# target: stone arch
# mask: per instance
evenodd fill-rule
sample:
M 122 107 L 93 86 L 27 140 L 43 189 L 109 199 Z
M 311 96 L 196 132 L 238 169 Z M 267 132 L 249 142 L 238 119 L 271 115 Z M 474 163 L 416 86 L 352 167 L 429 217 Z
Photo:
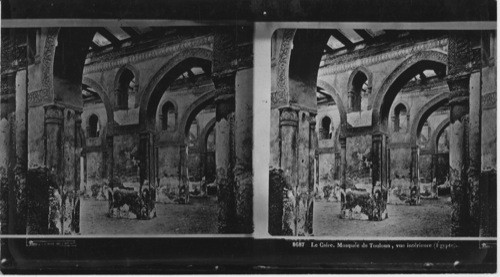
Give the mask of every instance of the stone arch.
M 198 149 L 203 152 L 206 152 L 206 144 L 208 136 L 213 129 L 214 129 L 216 123 L 216 119 L 215 117 L 209 121 L 203 129 L 199 138 L 199 145 Z
M 105 107 L 106 113 L 108 120 L 108 124 L 105 125 L 108 126 L 108 130 L 112 131 L 111 130 L 114 123 L 114 117 L 113 106 L 107 94 L 104 90 L 102 86 L 96 81 L 92 79 L 87 77 L 83 77 L 82 80 L 82 84 L 84 84 L 88 86 L 93 88 L 102 100 Z
M 304 96 L 304 91 L 315 91 L 316 87 L 320 61 L 326 44 L 330 36 L 326 30 L 306 30 L 286 29 L 283 33 L 283 38 L 279 50 L 277 64 L 277 76 L 276 91 L 271 95 L 272 104 L 272 108 L 276 108 L 293 105 L 299 106 L 302 105 L 310 105 L 315 107 L 315 95 L 310 95 Z
M 346 135 L 347 123 L 347 113 L 341 98 L 333 86 L 332 86 L 325 81 L 320 79 L 317 80 L 317 85 L 325 90 L 325 92 L 332 96 L 338 108 L 338 109 L 340 116 L 340 125 L 338 129 L 340 129 L 342 133 L 341 132 L 341 136 L 345 136 Z
M 410 131 L 411 145 L 414 146 L 417 144 L 417 136 L 420 132 L 425 122 L 430 115 L 439 108 L 443 106 L 448 104 L 450 92 L 444 92 L 434 97 L 429 101 L 425 105 L 419 109 L 418 113 L 414 117 L 410 126 Z
M 180 133 L 181 141 L 185 141 L 186 137 L 186 134 L 188 131 L 191 123 L 199 112 L 204 109 L 207 105 L 214 101 L 215 97 L 215 90 L 210 90 L 212 91 L 207 92 L 201 96 L 191 104 L 189 106 L 183 114 L 178 124 Z
M 62 103 L 64 106 L 80 110 L 83 106 L 83 101 L 81 95 L 81 87 L 83 76 L 83 70 L 85 61 L 92 38 L 95 33 L 94 29 L 83 29 L 67 28 L 59 28 L 56 37 L 52 42 L 51 38 L 47 43 L 55 43 L 50 47 L 55 47 L 52 58 L 52 70 L 51 74 L 54 102 Z
M 450 120 L 449 117 L 447 117 L 440 123 L 432 133 L 432 134 L 429 140 L 430 142 L 430 152 L 434 154 L 437 153 L 437 148 L 438 140 L 443 132 L 444 132 L 449 125 L 450 124 Z
M 139 115 L 139 124 L 145 128 L 151 127 L 151 117 L 154 120 L 159 102 L 164 91 L 177 76 L 175 76 L 181 68 L 183 62 L 188 62 L 190 59 L 204 63 L 205 68 L 206 67 L 212 64 L 213 54 L 212 50 L 201 48 L 191 48 L 180 52 L 168 60 L 155 74 L 149 81 L 141 96 L 139 108 L 140 108 Z
M 411 56 L 404 61 L 399 65 L 386 77 L 376 95 L 375 95 L 372 112 L 372 127 L 376 130 L 384 131 L 387 126 L 387 121 L 389 114 L 390 108 L 396 96 L 404 85 L 422 68 L 431 68 L 446 72 L 445 71 L 447 64 L 447 54 L 436 51 L 422 51 Z

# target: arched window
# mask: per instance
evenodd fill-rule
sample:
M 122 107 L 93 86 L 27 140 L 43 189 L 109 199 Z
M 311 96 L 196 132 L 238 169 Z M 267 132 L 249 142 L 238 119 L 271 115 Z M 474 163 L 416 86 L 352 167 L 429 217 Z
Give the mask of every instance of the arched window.
M 89 117 L 88 126 L 88 136 L 91 137 L 99 137 L 100 129 L 99 119 L 98 119 L 97 115 L 93 114 Z
M 177 115 L 175 107 L 172 102 L 168 101 L 162 107 L 162 129 L 165 130 L 171 131 L 175 129 L 176 127 Z
M 352 81 L 351 89 L 348 96 L 349 98 L 348 105 L 349 103 L 349 111 L 353 112 L 357 112 L 361 111 L 361 105 L 362 95 L 367 92 L 368 86 L 368 79 L 366 75 L 362 72 L 361 71 L 357 73 L 356 74 Z
M 118 109 L 126 109 L 134 107 L 134 99 L 136 86 L 136 82 L 134 74 L 128 69 L 124 69 L 120 76 L 119 81 L 119 85 L 117 93 L 117 105 Z
M 321 139 L 331 139 L 333 131 L 332 123 L 330 118 L 327 116 L 326 116 L 322 119 L 321 124 L 320 135 Z
M 406 107 L 402 104 L 399 104 L 395 107 L 394 112 L 394 131 L 402 133 L 406 132 L 408 123 L 407 111 Z

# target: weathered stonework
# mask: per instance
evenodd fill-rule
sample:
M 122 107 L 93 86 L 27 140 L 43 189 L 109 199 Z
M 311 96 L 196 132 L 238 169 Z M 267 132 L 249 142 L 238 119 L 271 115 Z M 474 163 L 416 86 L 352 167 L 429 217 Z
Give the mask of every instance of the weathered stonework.
M 451 32 L 449 46 L 449 68 L 448 73 L 450 76 L 448 80 L 451 95 L 450 98 L 450 181 L 452 189 L 452 205 L 453 207 L 451 232 L 452 236 L 466 236 L 471 235 L 469 209 L 469 201 L 468 196 L 469 190 L 466 177 L 468 145 L 467 141 L 469 92 L 470 75 L 467 66 L 470 61 L 470 41 L 464 34 Z
M 325 59 L 328 61 L 325 66 L 320 67 L 319 76 L 322 76 L 334 74 L 354 69 L 358 67 L 371 65 L 373 64 L 382 63 L 386 61 L 403 57 L 424 51 L 444 47 L 449 43 L 447 37 L 430 41 L 426 41 L 410 47 L 397 50 L 390 49 L 386 52 L 378 55 L 372 55 L 360 58 L 357 56 L 347 57 L 342 60 L 330 59 L 326 55 Z
M 128 64 L 154 59 L 158 57 L 180 52 L 187 49 L 201 47 L 211 48 L 213 41 L 213 37 L 209 36 L 204 37 L 182 41 L 184 42 L 173 44 L 170 42 L 158 45 L 156 49 L 145 51 L 139 51 L 136 53 L 126 53 L 125 57 L 116 59 L 125 53 L 116 53 L 110 54 L 106 57 L 95 57 L 99 61 L 85 66 L 84 70 L 84 74 L 106 71 L 115 68 Z
M 286 105 L 289 99 L 288 75 L 289 69 L 288 70 L 289 65 L 293 39 L 295 34 L 295 30 L 291 29 L 283 30 L 283 36 L 279 53 L 278 57 L 277 68 L 277 87 L 276 92 L 272 92 L 271 97 L 271 103 L 272 107 L 278 107 L 284 105 Z

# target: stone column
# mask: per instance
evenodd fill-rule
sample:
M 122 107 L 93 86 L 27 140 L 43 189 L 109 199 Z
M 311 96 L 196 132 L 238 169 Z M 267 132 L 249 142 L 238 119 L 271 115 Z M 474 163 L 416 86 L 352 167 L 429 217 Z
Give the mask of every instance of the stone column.
M 297 233 L 295 220 L 296 214 L 296 206 L 295 191 L 298 184 L 298 168 L 297 145 L 298 116 L 298 110 L 292 107 L 280 108 L 280 137 L 281 141 L 280 150 L 280 168 L 283 170 L 284 178 L 286 182 L 286 194 L 283 200 L 283 208 L 282 235 L 294 235 Z
M 219 216 L 218 214 L 219 224 L 218 228 L 220 233 L 228 233 L 235 232 L 236 216 L 234 184 L 234 125 L 235 108 L 234 91 L 234 73 L 215 76 L 214 80 L 216 88 L 216 117 L 215 134 L 216 140 L 215 144 L 216 174 L 216 181 L 218 192 Z
M 432 173 L 431 171 L 432 180 L 436 179 L 436 183 L 437 181 L 437 176 L 436 178 L 437 168 L 438 160 L 438 156 L 437 152 L 433 152 L 435 153 L 432 153 L 431 166 Z
M 470 81 L 469 107 L 468 148 L 468 168 L 467 172 L 468 178 L 468 183 L 470 187 L 470 216 L 471 220 L 470 225 L 472 231 L 470 235 L 473 236 L 479 236 L 480 228 L 480 221 L 483 215 L 481 213 L 481 202 L 489 201 L 485 198 L 480 197 L 480 188 L 481 184 L 480 180 L 481 176 L 481 116 L 481 74 L 480 70 L 477 70 L 471 74 Z
M 82 120 L 81 115 L 81 111 L 77 111 L 75 114 L 75 136 L 74 134 L 75 140 L 75 190 L 78 190 L 80 187 L 81 177 L 83 173 L 82 171 L 81 164 L 81 160 L 83 148 L 83 144 L 82 140 L 81 133 L 80 134 Z
M 156 160 L 156 142 L 154 133 L 150 133 L 149 140 L 149 146 L 150 144 L 149 151 L 149 160 L 150 158 L 149 167 L 149 189 L 153 188 L 156 182 L 157 177 L 156 170 L 157 163 Z
M 106 146 L 105 151 L 106 157 L 105 162 L 106 160 L 106 175 L 108 179 L 108 182 L 111 182 L 114 177 L 114 136 L 112 135 L 107 135 L 106 138 Z
M 387 185 L 387 186 L 388 191 L 391 187 L 391 160 L 390 149 L 387 145 L 386 150 L 386 167 Z M 387 201 L 387 199 L 384 200 Z
M 468 154 L 466 133 L 469 109 L 469 93 L 470 75 L 469 71 L 470 59 L 470 42 L 466 33 L 458 32 L 450 32 L 449 42 L 448 71 L 449 75 L 447 79 L 448 85 L 450 89 L 450 127 L 449 131 L 450 153 L 450 176 L 452 204 L 452 217 L 451 236 L 466 236 L 470 234 L 470 224 L 468 190 L 467 177 L 465 170 L 467 166 L 467 158 Z
M 188 158 L 188 147 L 184 144 L 183 144 L 179 146 L 179 158 L 180 156 L 179 165 L 179 203 L 185 204 L 189 203 L 189 189 L 188 170 L 188 166 L 187 162 Z
M 215 126 L 216 150 L 216 182 L 218 190 L 218 204 L 219 208 L 218 217 L 218 229 L 220 233 L 233 233 L 238 232 L 237 227 L 238 223 L 236 212 L 234 168 L 235 164 L 234 126 L 235 122 L 235 79 L 238 66 L 238 47 L 237 42 L 238 38 L 237 34 L 238 30 L 234 27 L 219 27 L 214 29 L 212 78 L 215 88 L 216 122 Z
M 74 178 L 73 199 L 74 203 L 73 207 L 71 225 L 71 233 L 80 233 L 80 193 L 81 169 L 81 163 L 80 163 L 82 152 L 82 146 L 83 144 L 80 130 L 82 121 L 81 115 L 82 111 L 75 111 L 75 116 L 74 139 L 74 149 L 75 153 L 74 164 Z
M 368 217 L 371 220 L 382 220 L 387 217 L 386 208 L 387 193 L 387 189 L 386 162 L 386 142 L 387 136 L 383 133 L 378 133 L 373 134 L 372 139 L 372 193 L 378 213 L 371 215 L 373 218 Z
M 418 146 L 414 145 L 412 146 L 411 147 L 411 156 L 410 177 L 410 181 L 412 185 L 417 187 L 417 195 L 418 197 L 420 193 L 418 175 L 419 177 L 419 150 Z
M 319 186 L 319 155 L 316 151 L 315 156 L 315 184 L 318 184 Z
M 377 133 L 372 136 L 372 186 L 373 184 L 372 193 L 374 188 L 378 185 L 378 186 L 382 186 L 383 176 L 383 162 L 384 158 L 383 151 L 384 135 L 380 133 Z
M 0 223 L 1 225 L 0 234 L 5 234 L 9 233 L 9 227 L 14 226 L 9 219 L 9 202 L 12 202 L 14 197 L 10 195 L 13 190 L 10 184 L 13 180 L 13 166 L 15 163 L 15 156 L 13 152 L 15 148 L 14 141 L 11 139 L 13 131 L 13 124 L 15 109 L 16 81 L 16 72 L 14 71 L 3 74 L 1 78 L 0 107 L 0 210 Z M 4 47 L 4 41 L 2 41 L 2 47 Z M 4 48 L 2 51 L 6 51 Z
M 304 235 L 313 235 L 313 219 L 314 197 L 314 190 L 315 182 L 314 184 L 315 162 L 314 164 L 316 150 L 318 147 L 318 139 L 316 131 L 316 114 L 310 114 L 309 119 L 309 175 L 308 174 L 309 180 L 307 190 L 307 195 L 301 195 L 306 198 L 302 201 L 305 203 L 305 208 L 304 206 L 306 216 L 305 221 Z
M 45 109 L 45 164 L 50 171 L 55 175 L 56 182 L 54 190 L 52 194 L 54 201 L 51 202 L 49 208 L 49 233 L 58 234 L 64 234 L 63 198 L 62 200 L 64 181 L 63 166 L 62 162 L 63 158 L 63 146 L 62 137 L 64 117 L 64 107 L 55 104 L 51 104 L 44 107 Z
M 151 137 L 150 139 L 151 133 L 147 131 L 144 132 L 140 133 L 139 152 L 140 150 L 140 166 L 139 173 L 140 185 L 141 191 L 146 179 L 149 183 L 151 181 L 150 170 L 151 163 L 150 150 L 151 146 L 150 143 Z
M 15 149 L 16 159 L 14 172 L 15 172 L 16 187 L 15 189 L 17 202 L 16 205 L 16 221 L 15 225 L 17 234 L 25 234 L 29 229 L 27 219 L 27 207 L 29 199 L 27 199 L 26 190 L 26 184 L 28 160 L 28 115 L 27 96 L 28 82 L 26 69 L 17 72 L 15 83 L 16 84 L 15 105 Z
M 253 108 L 252 104 L 253 100 L 253 73 L 252 64 L 246 64 L 244 69 L 240 63 L 238 70 L 235 77 L 235 109 L 234 132 L 235 165 L 234 169 L 235 187 L 236 206 L 237 228 L 237 233 L 253 233 L 253 169 L 252 165 L 253 135 Z
M 343 192 L 341 197 L 341 214 L 343 214 L 342 212 L 345 208 L 346 200 L 344 196 L 346 191 L 347 186 L 346 179 L 347 164 L 346 153 L 346 137 L 341 137 L 340 139 L 339 137 L 340 147 L 341 145 L 340 154 L 340 183 L 342 191 Z

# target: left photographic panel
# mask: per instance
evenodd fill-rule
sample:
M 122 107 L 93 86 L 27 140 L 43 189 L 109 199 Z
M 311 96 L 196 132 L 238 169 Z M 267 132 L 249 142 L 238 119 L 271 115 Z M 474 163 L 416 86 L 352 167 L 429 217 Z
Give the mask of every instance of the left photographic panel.
M 137 26 L 3 28 L 1 42 L 0 170 L 1 184 L 1 234 L 112 235 L 245 234 L 253 232 L 252 209 L 252 158 L 253 26 L 201 26 L 159 27 Z

